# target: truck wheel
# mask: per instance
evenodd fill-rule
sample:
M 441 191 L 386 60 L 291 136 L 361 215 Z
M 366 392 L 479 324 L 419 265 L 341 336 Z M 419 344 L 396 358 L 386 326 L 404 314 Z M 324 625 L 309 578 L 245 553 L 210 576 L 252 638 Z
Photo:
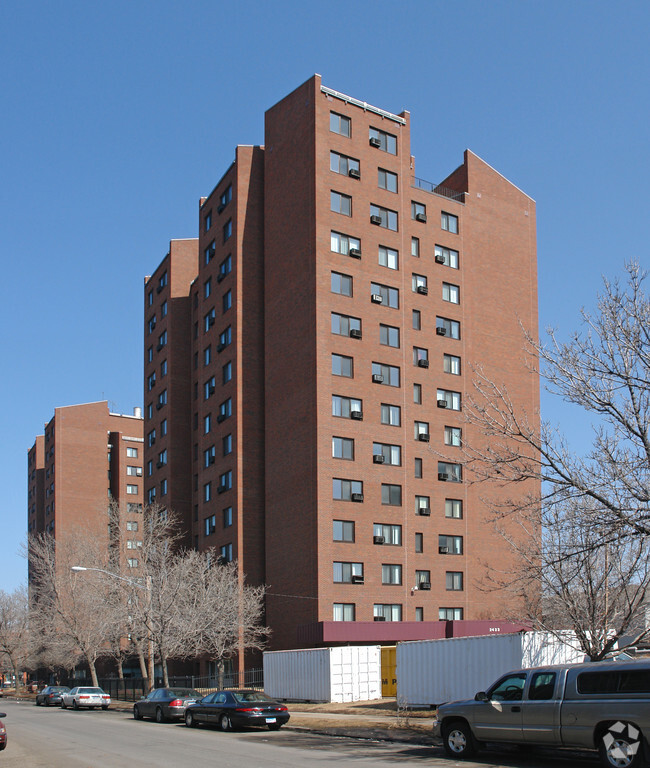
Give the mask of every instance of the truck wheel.
M 457 720 L 452 722 L 443 729 L 443 745 L 447 755 L 453 758 L 465 759 L 473 755 L 476 751 L 476 745 L 469 725 L 465 721 Z
M 601 738 L 599 746 L 599 752 L 602 765 L 606 768 L 635 768 L 643 764 L 641 742 L 641 731 L 630 723 L 618 721 L 609 726 L 608 730 Z

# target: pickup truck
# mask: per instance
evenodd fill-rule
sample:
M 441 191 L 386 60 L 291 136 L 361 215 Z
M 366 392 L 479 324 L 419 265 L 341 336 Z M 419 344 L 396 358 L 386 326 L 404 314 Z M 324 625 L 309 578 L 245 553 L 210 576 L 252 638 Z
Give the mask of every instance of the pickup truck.
M 473 700 L 446 703 L 439 706 L 434 723 L 434 736 L 441 738 L 446 752 L 452 758 L 469 758 L 487 742 L 599 750 L 602 764 L 608 768 L 634 768 L 645 764 L 650 757 L 648 738 L 650 734 L 650 661 L 630 661 L 562 665 L 515 670 L 500 677 L 488 690 L 477 693 Z

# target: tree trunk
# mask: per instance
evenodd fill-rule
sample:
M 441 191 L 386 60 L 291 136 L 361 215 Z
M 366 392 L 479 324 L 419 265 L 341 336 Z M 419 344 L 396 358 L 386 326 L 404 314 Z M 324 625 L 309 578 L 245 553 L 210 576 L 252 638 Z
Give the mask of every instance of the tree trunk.
M 218 687 L 221 691 L 224 687 L 225 667 L 225 663 L 223 658 L 219 658 L 217 662 L 218 680 Z
M 149 681 L 146 662 L 141 643 L 139 640 L 134 640 L 134 644 L 137 652 L 141 674 L 143 680 L 145 684 L 146 690 L 148 693 L 153 687 L 153 682 Z
M 164 687 L 169 687 L 169 681 L 167 663 L 167 657 L 161 652 L 161 663 L 163 674 L 163 681 Z
M 89 669 L 91 676 L 92 685 L 95 687 L 99 687 L 98 682 L 97 674 L 95 665 L 95 661 L 87 656 L 86 658 L 88 663 Z

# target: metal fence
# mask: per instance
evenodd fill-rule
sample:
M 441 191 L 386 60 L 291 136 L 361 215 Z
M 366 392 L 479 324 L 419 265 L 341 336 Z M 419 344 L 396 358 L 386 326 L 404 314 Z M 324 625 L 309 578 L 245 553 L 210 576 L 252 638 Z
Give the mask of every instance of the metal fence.
M 465 202 L 465 193 L 445 187 L 439 184 L 435 184 L 416 177 L 412 180 L 414 181 L 413 186 L 435 194 L 440 195 L 464 204 Z

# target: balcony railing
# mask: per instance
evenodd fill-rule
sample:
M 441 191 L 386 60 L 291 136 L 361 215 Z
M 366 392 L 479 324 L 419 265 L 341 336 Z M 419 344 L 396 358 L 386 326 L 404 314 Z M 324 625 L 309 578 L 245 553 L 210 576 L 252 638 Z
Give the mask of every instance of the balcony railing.
M 439 184 L 435 184 L 419 178 L 414 177 L 412 186 L 434 194 L 440 195 L 463 204 L 465 203 L 465 192 L 460 192 L 443 186 Z

